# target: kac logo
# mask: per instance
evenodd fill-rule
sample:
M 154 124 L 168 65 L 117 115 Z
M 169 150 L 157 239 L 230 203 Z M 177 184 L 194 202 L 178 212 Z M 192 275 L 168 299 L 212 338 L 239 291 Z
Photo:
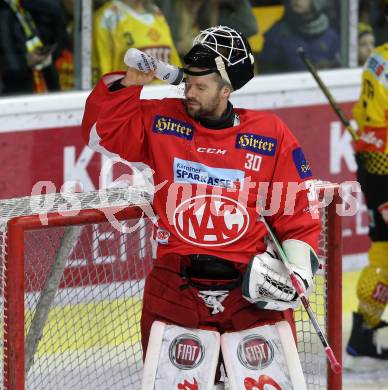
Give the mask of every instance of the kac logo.
M 249 223 L 249 215 L 245 207 L 234 199 L 219 195 L 200 195 L 188 199 L 181 203 L 175 210 L 173 219 L 176 231 L 181 238 L 188 242 L 195 245 L 207 247 L 212 246 L 223 246 L 231 243 L 239 239 L 247 230 Z
M 166 230 L 159 227 L 158 227 L 156 231 L 156 236 L 155 238 L 158 243 L 163 244 L 168 244 L 170 233 Z

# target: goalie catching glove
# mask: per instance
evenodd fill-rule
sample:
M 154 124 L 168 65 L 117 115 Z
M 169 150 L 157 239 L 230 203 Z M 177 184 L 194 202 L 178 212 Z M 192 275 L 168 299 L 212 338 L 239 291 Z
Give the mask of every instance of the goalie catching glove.
M 249 264 L 243 279 L 242 290 L 244 298 L 253 303 L 261 309 L 282 311 L 291 308 L 299 307 L 300 301 L 290 279 L 287 269 L 281 261 L 272 241 L 269 241 L 265 253 L 255 255 Z M 318 259 L 313 249 L 307 244 L 301 240 L 290 239 L 283 242 L 282 246 L 291 267 L 305 289 L 305 294 L 308 295 L 313 285 L 313 277 L 317 270 L 319 265 Z

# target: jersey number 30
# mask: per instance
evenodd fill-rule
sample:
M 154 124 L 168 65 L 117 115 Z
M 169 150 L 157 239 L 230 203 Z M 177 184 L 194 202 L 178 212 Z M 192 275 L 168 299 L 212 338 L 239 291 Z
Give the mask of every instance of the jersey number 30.
M 246 161 L 244 166 L 247 170 L 248 169 L 255 171 L 259 171 L 260 169 L 262 157 L 260 156 L 249 153 L 247 153 L 246 156 Z

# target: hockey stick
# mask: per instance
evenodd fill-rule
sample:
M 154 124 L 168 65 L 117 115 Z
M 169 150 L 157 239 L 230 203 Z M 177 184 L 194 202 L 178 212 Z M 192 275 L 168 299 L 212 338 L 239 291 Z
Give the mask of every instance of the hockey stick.
M 334 354 L 332 349 L 328 343 L 327 339 L 323 333 L 319 324 L 311 308 L 310 303 L 308 299 L 305 295 L 304 290 L 294 272 L 290 266 L 287 256 L 283 250 L 280 244 L 263 215 L 262 214 L 261 220 L 264 224 L 279 253 L 281 259 L 289 274 L 292 284 L 296 291 L 298 297 L 301 301 L 317 334 L 325 350 L 326 355 L 332 369 L 334 373 L 339 374 L 342 369 Z
M 351 135 L 354 141 L 357 141 L 359 138 L 357 131 L 353 128 L 349 120 L 338 105 L 328 89 L 318 74 L 316 69 L 312 62 L 306 55 L 303 48 L 299 46 L 298 52 L 302 60 L 316 81 L 321 90 L 324 94 L 328 100 L 331 106 L 345 127 Z

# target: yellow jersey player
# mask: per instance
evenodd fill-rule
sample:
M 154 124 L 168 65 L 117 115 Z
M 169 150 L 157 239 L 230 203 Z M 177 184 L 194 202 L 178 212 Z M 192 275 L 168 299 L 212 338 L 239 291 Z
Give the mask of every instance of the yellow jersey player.
M 360 130 L 360 137 L 355 146 L 358 165 L 358 179 L 364 193 L 370 218 L 369 234 L 372 242 L 369 252 L 369 264 L 363 269 L 357 285 L 357 293 L 359 304 L 357 312 L 353 314 L 353 326 L 350 339 L 347 346 L 347 358 L 344 364 L 357 370 L 377 369 L 380 365 L 386 369 L 388 361 L 388 347 L 382 345 L 379 335 L 381 328 L 388 326 L 388 323 L 381 320 L 382 315 L 388 301 L 388 41 L 374 50 L 365 65 L 362 77 L 362 90 L 360 98 L 354 107 L 353 113 Z
M 102 74 L 118 70 L 126 70 L 126 66 L 123 61 L 124 55 L 129 48 L 137 48 L 164 62 L 181 67 L 181 62 L 172 39 L 169 27 L 161 11 L 154 5 L 145 5 L 146 1 L 123 0 L 112 0 L 107 2 L 95 11 L 93 19 L 93 78 L 96 82 Z

